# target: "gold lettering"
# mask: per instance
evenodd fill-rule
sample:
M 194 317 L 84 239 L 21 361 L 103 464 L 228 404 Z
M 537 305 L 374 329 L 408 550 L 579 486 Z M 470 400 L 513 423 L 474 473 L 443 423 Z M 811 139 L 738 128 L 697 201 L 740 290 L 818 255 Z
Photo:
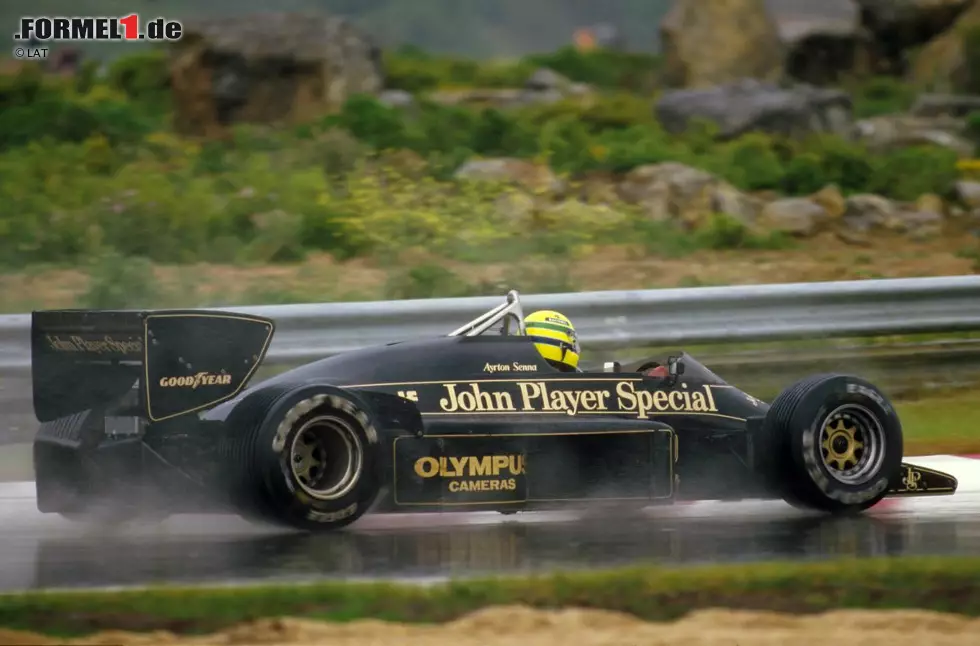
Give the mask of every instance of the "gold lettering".
M 598 410 L 608 410 L 608 404 L 607 400 L 611 395 L 611 393 L 606 391 L 596 391 L 599 397 L 599 400 L 597 406 Z
M 450 457 L 449 461 L 452 467 L 452 471 L 441 474 L 445 477 L 454 477 L 463 475 L 468 458 L 464 456 L 465 457 Z
M 582 393 L 581 401 L 581 405 L 584 410 L 591 411 L 596 410 L 597 396 L 597 391 L 586 391 Z
M 452 493 L 499 491 L 511 491 L 516 490 L 516 480 L 512 478 L 508 479 L 484 480 L 455 480 L 449 483 L 448 490 Z
M 498 410 L 515 410 L 512 398 L 510 394 L 506 392 L 496 392 L 493 394 L 494 400 L 494 404 Z
M 187 387 L 195 389 L 203 385 L 230 385 L 232 382 L 230 374 L 216 374 L 201 372 L 194 375 L 174 377 L 164 377 L 160 379 L 159 384 L 163 388 L 174 387 Z
M 494 476 L 499 475 L 500 471 L 504 468 L 506 468 L 509 462 L 507 455 L 496 455 L 492 457 L 492 471 Z
M 478 459 L 475 457 L 471 458 L 469 462 L 470 466 L 469 476 L 483 476 L 491 474 L 491 460 L 490 456 L 484 456 Z
M 438 474 L 440 467 L 439 463 L 434 457 L 424 457 L 419 459 L 415 462 L 414 469 L 416 474 L 423 478 L 429 478 Z
M 692 393 L 692 407 L 693 411 L 700 412 L 706 412 L 708 409 L 704 394 L 700 392 Z
M 713 397 L 713 393 L 710 385 L 705 385 L 704 388 L 706 394 L 708 410 L 714 412 L 718 411 Z
M 525 471 L 524 455 L 519 454 L 500 455 L 431 457 L 422 457 L 417 459 L 413 465 L 414 471 L 419 477 L 426 478 L 436 477 L 453 478 L 486 476 L 499 477 L 504 470 L 515 476 L 523 475 Z
M 521 391 L 522 405 L 522 410 L 535 410 L 533 403 L 536 399 L 540 398 L 542 393 L 542 386 L 535 382 L 518 382 L 518 385 Z
M 669 391 L 652 391 L 641 390 L 637 392 L 632 382 L 618 382 L 616 392 L 621 410 L 635 413 L 639 419 L 647 419 L 651 413 L 662 412 L 718 412 L 709 386 L 704 386 L 704 391 L 689 392 L 685 390 Z
M 913 469 L 910 465 L 906 471 L 905 477 L 903 475 L 902 481 L 908 491 L 919 491 L 919 482 L 922 477 L 922 473 Z
M 456 388 L 455 384 L 445 384 L 444 386 L 447 392 L 447 398 L 441 398 L 439 402 L 441 409 L 446 412 L 456 412 L 460 407 L 457 399 Z
M 513 368 L 515 371 L 526 372 L 537 372 L 537 365 L 533 364 L 522 364 L 515 362 L 513 364 Z
M 695 413 L 718 412 L 710 386 L 705 385 L 689 391 L 686 384 L 676 390 L 649 390 L 637 387 L 634 381 L 616 381 L 615 386 L 591 390 L 563 389 L 560 384 L 537 381 L 517 381 L 516 385 L 519 392 L 516 400 L 512 393 L 495 386 L 484 387 L 482 383 L 456 384 L 444 384 L 446 396 L 439 400 L 442 411 L 453 413 L 493 413 L 518 411 L 558 413 L 574 416 L 582 412 L 595 412 L 611 410 L 633 413 L 640 419 L 646 419 L 658 413 Z M 610 398 L 616 399 L 611 406 Z
M 99 339 L 85 338 L 77 335 L 66 338 L 50 335 L 45 335 L 45 339 L 51 349 L 64 352 L 87 352 L 99 354 L 112 353 L 137 353 L 142 351 L 142 341 L 133 338 L 127 339 L 121 339 L 106 335 Z
M 497 392 L 489 393 L 482 390 L 477 383 L 468 384 L 469 390 L 457 391 L 455 384 L 443 384 L 448 396 L 440 399 L 440 408 L 446 412 L 500 412 L 516 410 L 510 393 L 504 392 Z
M 638 409 L 639 403 L 634 392 L 633 384 L 630 382 L 619 382 L 616 387 L 616 393 L 619 400 L 621 409 L 627 411 L 633 411 Z
M 539 385 L 540 397 L 542 404 L 542 410 L 548 412 L 554 412 L 555 409 L 552 406 L 551 397 L 550 399 L 551 393 L 547 383 L 542 383 Z

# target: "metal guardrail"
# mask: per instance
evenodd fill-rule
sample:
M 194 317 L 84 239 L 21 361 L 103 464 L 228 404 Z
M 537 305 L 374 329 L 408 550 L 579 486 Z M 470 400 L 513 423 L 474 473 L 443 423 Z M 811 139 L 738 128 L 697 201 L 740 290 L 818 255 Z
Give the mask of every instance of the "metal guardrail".
M 929 333 L 947 333 L 980 330 L 980 276 L 946 277 L 627 291 L 614 291 L 522 296 L 525 313 L 540 308 L 561 310 L 575 323 L 585 349 L 606 349 L 642 345 L 669 345 Z M 494 297 L 218 308 L 267 316 L 277 321 L 278 328 L 266 362 L 271 364 L 304 361 L 362 347 L 404 339 L 443 335 L 503 301 L 503 295 Z M 29 333 L 30 315 L 0 315 L 0 372 L 24 375 L 30 368 Z

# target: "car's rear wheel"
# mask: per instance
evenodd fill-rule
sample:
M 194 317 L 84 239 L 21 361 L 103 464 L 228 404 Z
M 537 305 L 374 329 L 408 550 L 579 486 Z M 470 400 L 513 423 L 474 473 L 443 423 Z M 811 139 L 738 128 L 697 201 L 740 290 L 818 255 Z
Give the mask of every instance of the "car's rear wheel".
M 886 495 L 889 484 L 899 472 L 903 453 L 903 442 L 901 425 L 893 405 L 881 391 L 867 381 L 847 375 L 820 375 L 804 379 L 783 391 L 774 401 L 765 419 L 762 432 L 768 457 L 764 471 L 771 489 L 795 506 L 835 513 L 857 512 L 876 504 Z
M 377 433 L 366 409 L 350 395 L 330 386 L 303 386 L 287 391 L 271 403 L 260 402 L 267 412 L 255 416 L 259 420 L 234 440 L 232 458 L 237 465 L 238 476 L 233 479 L 234 496 L 242 514 L 250 519 L 283 524 L 304 530 L 321 531 L 338 529 L 355 521 L 374 503 L 380 488 Z M 251 414 L 252 407 L 246 402 L 241 414 Z

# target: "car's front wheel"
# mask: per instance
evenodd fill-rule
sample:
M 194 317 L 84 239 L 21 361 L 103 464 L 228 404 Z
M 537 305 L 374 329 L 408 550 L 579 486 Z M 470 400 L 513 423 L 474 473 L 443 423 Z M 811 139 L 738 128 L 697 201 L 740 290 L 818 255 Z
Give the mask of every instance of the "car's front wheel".
M 897 413 L 885 394 L 869 382 L 853 376 L 830 374 L 806 378 L 783 391 L 773 402 L 764 422 L 762 434 L 769 457 L 766 473 L 771 488 L 788 502 L 795 506 L 835 513 L 858 512 L 876 504 L 886 495 L 889 485 L 899 472 L 903 453 L 902 429 Z

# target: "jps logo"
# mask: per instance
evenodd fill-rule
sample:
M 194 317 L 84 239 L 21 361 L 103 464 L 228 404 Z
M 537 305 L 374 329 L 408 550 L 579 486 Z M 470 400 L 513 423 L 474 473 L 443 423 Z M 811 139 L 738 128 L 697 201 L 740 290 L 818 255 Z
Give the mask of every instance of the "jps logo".
M 907 490 L 914 491 L 919 489 L 919 482 L 922 477 L 922 473 L 914 470 L 914 469 L 910 467 L 906 469 L 906 474 L 902 479 L 903 484 Z
M 176 387 L 187 387 L 195 390 L 198 386 L 216 385 L 231 385 L 231 375 L 227 374 L 216 374 L 205 372 L 200 372 L 194 375 L 173 377 L 164 377 L 160 379 L 159 384 L 163 388 Z

